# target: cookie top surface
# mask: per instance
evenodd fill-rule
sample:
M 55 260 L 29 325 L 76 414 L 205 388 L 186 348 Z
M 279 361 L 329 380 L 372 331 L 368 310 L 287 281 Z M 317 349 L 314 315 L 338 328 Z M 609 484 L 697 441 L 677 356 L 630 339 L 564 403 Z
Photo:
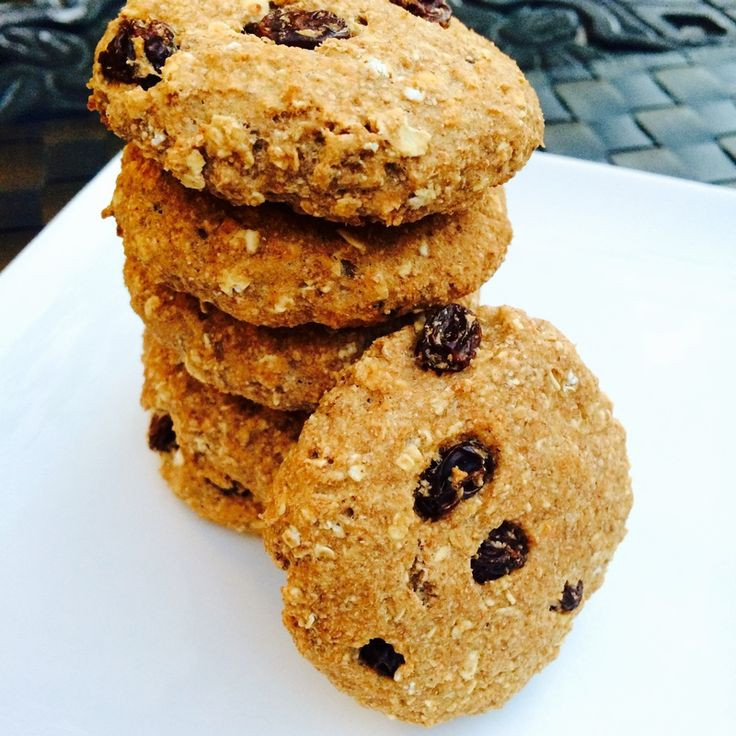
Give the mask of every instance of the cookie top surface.
M 263 1 L 130 0 L 102 37 L 95 55 L 90 104 L 114 132 L 140 146 L 189 188 L 207 189 L 235 204 L 258 205 L 265 200 L 287 202 L 295 209 L 314 216 L 355 224 L 371 220 L 393 225 L 470 206 L 475 193 L 505 182 L 523 165 L 542 138 L 542 118 L 537 98 L 515 63 L 493 45 L 452 18 L 446 28 L 385 0 L 311 0 L 272 4 L 273 14 L 254 26 L 269 10 Z M 289 44 L 289 28 L 312 24 L 300 36 L 324 41 L 311 49 Z
M 141 263 L 154 281 L 190 294 L 243 321 L 272 327 L 288 327 L 315 322 L 335 328 L 375 323 L 438 303 L 453 301 L 477 290 L 503 262 L 511 235 L 503 189 L 488 190 L 473 210 L 453 215 L 436 215 L 396 229 L 379 226 L 348 228 L 295 214 L 282 205 L 233 207 L 209 195 L 186 189 L 131 145 L 126 149 L 111 208 L 122 234 L 127 255 Z
M 400 718 L 429 725 L 446 719 L 500 706 L 554 656 L 580 602 L 600 585 L 608 562 L 622 536 L 631 501 L 624 431 L 612 417 L 612 406 L 569 342 L 554 328 L 513 308 L 481 308 L 463 330 L 445 330 L 446 352 L 431 347 L 437 332 L 417 338 L 410 328 L 378 340 L 324 397 L 277 474 L 265 538 L 269 551 L 288 571 L 284 590 L 284 620 L 300 650 L 337 685 L 364 703 Z M 433 356 L 436 370 L 422 368 L 418 362 Z

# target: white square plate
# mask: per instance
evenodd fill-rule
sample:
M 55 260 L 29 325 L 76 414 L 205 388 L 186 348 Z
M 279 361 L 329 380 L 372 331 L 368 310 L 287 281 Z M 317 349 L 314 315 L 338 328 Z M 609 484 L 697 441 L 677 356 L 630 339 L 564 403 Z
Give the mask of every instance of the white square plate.
M 336 690 L 297 653 L 280 622 L 280 575 L 254 538 L 243 538 L 199 520 L 168 492 L 145 445 L 146 418 L 139 407 L 141 326 L 129 308 L 121 277 L 122 253 L 112 223 L 98 218 L 112 191 L 117 162 L 110 164 L 0 277 L 0 733 L 10 736 L 194 734 L 396 734 L 420 731 L 362 708 Z M 710 734 L 736 734 L 736 476 L 733 460 L 736 437 L 736 193 L 542 154 L 508 188 L 516 236 L 505 265 L 483 291 L 485 303 L 510 303 L 555 323 L 573 340 L 616 404 L 617 414 L 628 429 L 635 495 L 628 536 L 614 559 L 604 587 L 590 600 L 555 661 L 502 710 L 437 727 L 437 734 Z

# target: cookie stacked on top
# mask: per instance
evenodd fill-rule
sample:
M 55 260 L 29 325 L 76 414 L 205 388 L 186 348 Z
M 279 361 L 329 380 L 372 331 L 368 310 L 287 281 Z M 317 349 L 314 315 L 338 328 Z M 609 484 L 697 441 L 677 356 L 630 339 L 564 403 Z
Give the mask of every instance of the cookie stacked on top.
M 541 141 L 543 124 L 536 96 L 513 61 L 454 19 L 445 0 L 301 0 L 289 3 L 130 0 L 97 47 L 90 103 L 108 127 L 129 141 L 111 207 L 126 249 L 125 277 L 133 307 L 145 322 L 143 405 L 152 412 L 148 444 L 161 453 L 163 474 L 175 492 L 203 516 L 238 530 L 262 532 L 269 552 L 289 573 L 283 618 L 301 651 L 337 684 L 362 702 L 408 720 L 427 724 L 500 705 L 555 654 L 585 591 L 594 590 L 620 537 L 630 501 L 623 433 L 594 379 L 559 332 L 514 310 L 478 308 L 474 294 L 502 263 L 511 236 L 502 184 L 521 168 Z

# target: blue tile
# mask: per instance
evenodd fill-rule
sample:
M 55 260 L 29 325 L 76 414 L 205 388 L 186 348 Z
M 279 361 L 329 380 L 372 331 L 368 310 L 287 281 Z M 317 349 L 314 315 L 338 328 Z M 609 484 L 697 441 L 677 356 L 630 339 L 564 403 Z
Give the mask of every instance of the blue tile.
M 736 133 L 736 104 L 729 100 L 719 100 L 694 106 L 695 110 L 701 118 L 704 123 L 713 134 L 717 136 Z
M 621 76 L 625 76 L 635 71 L 642 70 L 646 68 L 644 61 L 639 56 L 623 55 L 617 56 L 613 54 L 610 57 L 592 62 L 591 67 L 596 74 L 601 77 L 613 79 Z
M 626 152 L 615 154 L 611 157 L 613 162 L 618 165 L 676 177 L 686 178 L 688 174 L 686 169 L 675 155 L 667 149 L 650 149 L 643 151 Z
M 599 120 L 628 111 L 626 100 L 609 81 L 580 81 L 555 85 L 555 90 L 571 111 L 581 120 L 586 121 Z
M 647 69 L 657 69 L 681 66 L 687 64 L 687 60 L 683 53 L 673 51 L 667 52 L 655 52 L 644 54 L 638 54 Z
M 726 91 L 718 78 L 702 67 L 686 67 L 661 70 L 656 72 L 655 76 L 657 80 L 669 94 L 679 101 L 691 103 L 715 99 L 723 99 L 726 95 Z
M 553 83 L 560 83 L 593 79 L 593 74 L 584 66 L 580 64 L 567 64 L 550 68 L 548 72 Z
M 689 59 L 700 64 L 723 63 L 731 61 L 736 61 L 736 46 L 732 45 L 724 46 L 708 46 L 686 50 L 685 52 Z
M 550 86 L 545 85 L 535 86 L 535 90 L 539 98 L 546 122 L 551 123 L 564 122 L 572 120 L 572 116 L 559 100 Z
M 721 138 L 719 142 L 722 148 L 736 161 L 736 135 Z
M 602 121 L 593 122 L 589 124 L 593 130 L 603 142 L 610 151 L 618 151 L 648 147 L 652 145 L 652 140 L 644 133 L 631 116 L 625 115 L 612 117 Z
M 726 93 L 732 97 L 736 97 L 736 61 L 709 65 L 707 68 L 712 75 L 718 78 Z
M 669 147 L 700 143 L 712 140 L 713 135 L 694 110 L 681 106 L 673 108 L 638 112 L 635 115 L 636 120 L 650 136 L 661 145 Z
M 579 123 L 563 123 L 547 126 L 545 133 L 545 144 L 548 152 L 599 161 L 606 161 L 606 147 L 589 126 Z
M 714 142 L 691 146 L 673 151 L 681 161 L 687 172 L 687 176 L 701 181 L 713 183 L 720 181 L 725 181 L 736 178 L 736 163 Z
M 612 79 L 612 83 L 626 100 L 629 109 L 633 109 L 666 106 L 675 104 L 671 98 L 652 78 L 648 73 L 634 73 Z

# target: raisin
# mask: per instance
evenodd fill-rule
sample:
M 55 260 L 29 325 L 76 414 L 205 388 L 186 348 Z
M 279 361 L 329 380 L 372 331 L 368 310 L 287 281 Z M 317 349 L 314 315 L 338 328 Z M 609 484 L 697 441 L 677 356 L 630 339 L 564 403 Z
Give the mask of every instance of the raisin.
M 481 584 L 498 579 L 525 565 L 529 549 L 529 543 L 527 535 L 521 527 L 513 522 L 504 521 L 500 526 L 492 530 L 486 539 L 480 546 L 476 554 L 471 560 L 471 568 L 473 577 L 477 583 Z
M 201 322 L 202 321 L 209 319 L 211 315 L 210 304 L 206 302 L 199 300 L 198 302 L 197 315 Z
M 445 28 L 449 26 L 452 10 L 445 0 L 391 0 L 392 3 L 401 7 L 416 16 L 440 25 Z
M 236 498 L 247 499 L 253 496 L 252 492 L 241 484 L 234 480 L 230 480 L 231 484 L 229 487 L 225 488 L 208 481 L 212 486 L 224 496 L 230 498 Z
M 163 453 L 167 453 L 178 448 L 176 436 L 173 427 L 173 422 L 170 414 L 154 414 L 151 419 L 148 432 L 148 443 L 151 450 Z
M 415 352 L 419 365 L 425 370 L 432 370 L 438 375 L 447 372 L 460 372 L 471 363 L 481 342 L 482 332 L 480 324 L 475 314 L 468 309 L 458 304 L 450 304 L 429 310 L 426 315 L 425 325 L 415 347 Z
M 129 84 L 136 83 L 147 91 L 161 80 L 160 72 L 166 61 L 177 49 L 173 31 L 167 24 L 157 20 L 146 21 L 135 19 L 124 19 L 120 23 L 116 34 L 105 49 L 97 56 L 104 76 L 108 79 Z M 135 41 L 138 37 L 143 40 L 143 51 L 148 62 L 156 73 L 141 73 L 136 58 L 136 46 Z
M 574 587 L 566 580 L 561 598 L 558 603 L 550 606 L 550 610 L 562 613 L 567 613 L 576 609 L 582 600 L 584 587 L 581 579 L 577 583 Z
M 476 440 L 467 440 L 441 452 L 439 460 L 433 461 L 420 477 L 419 484 L 414 493 L 415 497 L 414 509 L 417 514 L 425 519 L 436 520 L 448 513 L 462 500 L 472 497 L 492 479 L 496 466 L 493 451 Z
M 356 264 L 346 259 L 341 259 L 341 268 L 342 274 L 349 278 L 354 278 L 357 270 Z
M 351 36 L 345 20 L 326 10 L 309 11 L 297 9 L 292 10 L 274 9 L 257 23 L 248 23 L 244 28 L 245 33 L 251 34 L 270 39 L 278 44 L 312 50 L 328 39 L 347 39 Z
M 396 652 L 393 646 L 380 638 L 373 638 L 365 645 L 360 648 L 359 653 L 359 660 L 366 665 L 381 675 L 392 678 L 399 667 L 405 663 L 404 656 Z

